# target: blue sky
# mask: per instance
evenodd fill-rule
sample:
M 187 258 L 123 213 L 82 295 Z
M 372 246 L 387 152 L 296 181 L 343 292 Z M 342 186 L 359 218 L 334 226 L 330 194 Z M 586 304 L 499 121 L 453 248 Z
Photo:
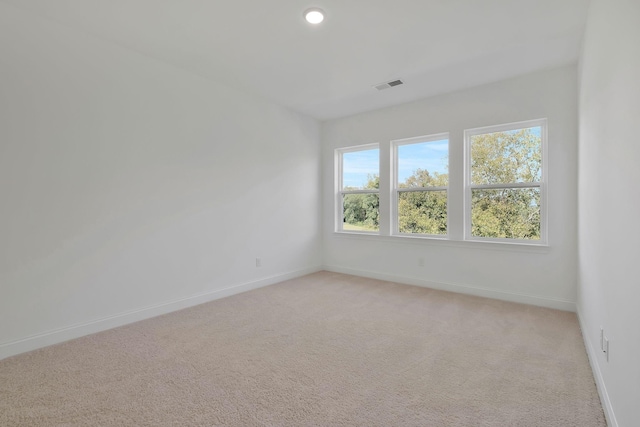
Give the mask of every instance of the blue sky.
M 418 169 L 428 170 L 430 173 L 437 172 L 443 174 L 448 172 L 448 140 L 439 140 L 430 142 L 402 145 L 398 146 L 398 182 L 402 183 Z
M 428 142 L 402 145 L 398 146 L 398 160 L 399 182 L 403 182 L 419 168 L 433 172 L 448 173 L 448 140 L 439 140 Z M 366 184 L 368 175 L 379 174 L 379 148 L 362 151 L 343 153 L 343 187 L 363 188 Z
M 343 153 L 343 187 L 363 188 L 366 186 L 368 175 L 379 175 L 379 149 L 373 149 L 354 152 Z

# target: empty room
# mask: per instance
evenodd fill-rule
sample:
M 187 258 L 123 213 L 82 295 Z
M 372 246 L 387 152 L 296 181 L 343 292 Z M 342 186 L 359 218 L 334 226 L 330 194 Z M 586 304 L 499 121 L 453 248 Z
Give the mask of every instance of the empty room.
M 639 263 L 640 153 L 636 127 L 640 112 L 640 0 L 402 0 L 396 1 L 0 0 L 0 426 L 640 426 L 640 281 L 634 267 Z

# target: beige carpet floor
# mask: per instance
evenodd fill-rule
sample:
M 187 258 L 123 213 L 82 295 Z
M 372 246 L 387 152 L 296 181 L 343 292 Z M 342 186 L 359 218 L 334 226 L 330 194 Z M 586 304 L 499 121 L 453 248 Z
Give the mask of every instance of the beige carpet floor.
M 474 297 L 326 272 L 322 272 L 6 359 L 0 362 L 0 426 L 564 426 L 602 426 L 606 425 L 575 314 L 567 312 Z

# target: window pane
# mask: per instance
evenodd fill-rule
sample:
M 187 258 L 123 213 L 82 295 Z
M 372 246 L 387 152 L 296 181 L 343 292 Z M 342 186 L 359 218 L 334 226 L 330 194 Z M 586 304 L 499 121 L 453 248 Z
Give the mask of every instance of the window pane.
M 379 149 L 375 149 L 363 150 L 359 151 L 343 153 L 342 163 L 343 175 L 343 189 L 347 190 L 368 189 L 375 189 L 379 188 Z
M 398 224 L 400 233 L 411 233 L 441 235 L 447 235 L 447 191 L 413 191 L 411 192 L 399 192 L 398 199 Z
M 343 230 L 352 231 L 379 231 L 379 194 L 343 194 Z
M 541 135 L 541 126 L 529 128 L 471 136 L 471 183 L 477 185 L 488 184 L 534 182 L 541 181 L 542 150 Z
M 472 190 L 472 236 L 479 237 L 506 238 L 540 240 L 540 188 L 520 188 L 518 189 L 506 189 Z
M 400 188 L 415 187 L 448 186 L 448 140 L 444 140 L 432 141 L 420 143 L 405 144 L 397 146 L 398 154 L 398 184 Z

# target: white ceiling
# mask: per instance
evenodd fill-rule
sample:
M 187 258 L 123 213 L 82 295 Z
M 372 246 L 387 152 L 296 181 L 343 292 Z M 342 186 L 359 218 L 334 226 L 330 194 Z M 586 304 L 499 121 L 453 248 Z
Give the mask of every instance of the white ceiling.
M 261 95 L 277 103 L 322 120 L 336 118 L 574 62 L 578 57 L 589 0 L 207 0 L 0 0 L 171 64 L 213 80 Z M 303 21 L 302 12 L 310 6 L 320 7 L 326 11 L 326 21 L 315 27 Z M 379 92 L 372 85 L 399 78 L 404 79 L 405 85 Z

